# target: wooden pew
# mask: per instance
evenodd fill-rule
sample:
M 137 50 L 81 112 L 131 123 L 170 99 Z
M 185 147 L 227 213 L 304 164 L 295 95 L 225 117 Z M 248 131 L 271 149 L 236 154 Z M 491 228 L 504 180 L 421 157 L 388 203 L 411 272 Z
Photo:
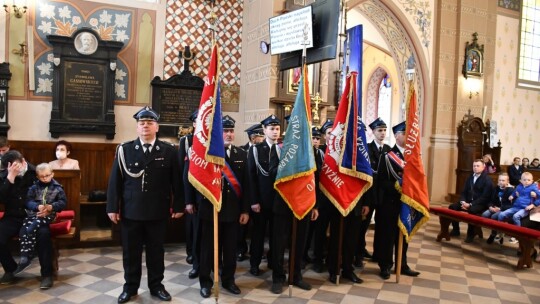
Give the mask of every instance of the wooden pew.
M 439 216 L 440 226 L 440 231 L 437 237 L 437 242 L 441 242 L 443 238 L 450 242 L 451 238 L 449 230 L 450 223 L 453 221 L 465 222 L 477 226 L 479 230 L 483 227 L 505 233 L 507 235 L 515 237 L 519 242 L 519 246 L 521 254 L 517 264 L 517 269 L 521 269 L 525 267 L 531 268 L 533 267 L 531 255 L 532 255 L 534 248 L 534 241 L 540 240 L 540 231 L 490 219 L 464 212 L 452 210 L 445 207 L 430 207 L 430 212 Z

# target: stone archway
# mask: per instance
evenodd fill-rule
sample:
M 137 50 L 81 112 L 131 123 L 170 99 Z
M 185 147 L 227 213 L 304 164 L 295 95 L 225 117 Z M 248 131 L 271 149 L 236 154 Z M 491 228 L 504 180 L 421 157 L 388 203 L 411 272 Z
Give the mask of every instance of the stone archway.
M 384 78 L 387 73 L 383 68 L 379 67 L 370 75 L 366 90 L 366 96 L 365 101 L 366 105 L 364 117 L 367 125 L 369 124 L 377 118 L 378 114 L 377 112 L 379 96 L 379 90 L 381 82 Z
M 427 61 L 421 51 L 417 50 L 416 46 L 423 45 L 419 42 L 417 37 L 411 37 L 403 24 L 394 11 L 380 0 L 368 0 L 366 1 L 351 1 L 347 4 L 353 9 L 358 11 L 369 20 L 379 31 L 389 46 L 389 51 L 392 57 L 395 61 L 398 74 L 397 82 L 399 83 L 400 95 L 406 98 L 408 87 L 408 81 L 405 75 L 406 63 L 411 55 L 415 58 L 416 66 L 415 83 L 421 118 L 426 110 L 426 96 L 428 96 L 427 87 L 429 77 Z

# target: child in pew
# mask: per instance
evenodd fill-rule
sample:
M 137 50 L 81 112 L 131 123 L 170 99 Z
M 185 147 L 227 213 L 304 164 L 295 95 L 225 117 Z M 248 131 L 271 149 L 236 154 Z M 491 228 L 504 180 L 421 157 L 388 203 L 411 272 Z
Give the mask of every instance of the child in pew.
M 57 181 L 53 179 L 54 174 L 51 165 L 47 163 L 41 163 L 36 168 L 36 173 L 38 180 L 28 191 L 26 204 L 25 205 L 27 214 L 20 231 L 19 235 L 21 250 L 21 256 L 19 264 L 14 274 L 17 274 L 29 267 L 33 258 L 36 245 L 36 233 L 40 227 L 48 225 L 54 221 L 56 217 L 56 213 L 62 211 L 66 206 L 66 195 L 62 187 Z
M 499 212 L 498 221 L 505 221 L 511 216 L 515 225 L 521 226 L 521 219 L 527 216 L 530 210 L 536 206 L 540 205 L 540 191 L 537 184 L 533 182 L 533 175 L 529 172 L 524 172 L 521 177 L 520 184 L 508 199 L 514 202 L 513 203 L 512 207 L 500 213 Z
M 512 207 L 512 203 L 509 199 L 515 189 L 509 183 L 509 175 L 506 173 L 501 173 L 498 177 L 498 187 L 494 188 L 494 190 L 489 207 L 482 215 L 482 217 L 489 218 L 497 220 L 500 213 Z M 497 231 L 493 229 L 487 241 L 488 244 L 492 244 L 496 238 L 497 238 L 501 245 L 503 242 L 503 238 L 501 235 L 497 235 Z

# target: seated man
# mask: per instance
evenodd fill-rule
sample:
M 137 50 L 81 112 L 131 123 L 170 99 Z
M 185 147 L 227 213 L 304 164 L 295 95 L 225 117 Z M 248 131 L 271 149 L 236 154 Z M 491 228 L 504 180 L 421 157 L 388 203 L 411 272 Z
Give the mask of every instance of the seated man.
M 28 190 L 37 180 L 34 166 L 26 162 L 21 153 L 15 150 L 11 150 L 2 156 L 2 166 L 6 169 L 0 173 L 0 196 L 5 207 L 5 215 L 0 221 L 0 261 L 5 271 L 3 276 L 0 280 L 0 284 L 12 284 L 15 280 L 14 272 L 17 268 L 17 264 L 14 260 L 9 249 L 8 241 L 15 236 L 19 235 L 23 222 L 26 216 L 25 205 Z M 53 247 L 49 227 L 46 225 L 41 227 L 37 231 L 37 252 L 41 268 L 41 273 L 42 279 L 40 289 L 47 289 L 53 286 Z
M 471 214 L 480 215 L 487 209 L 493 192 L 493 182 L 485 170 L 485 163 L 480 159 L 476 159 L 473 163 L 473 174 L 466 180 L 460 197 L 460 201 L 450 205 L 449 209 L 460 211 L 465 211 Z M 469 243 L 473 241 L 475 233 L 475 227 L 470 224 L 468 225 L 467 236 L 465 242 Z M 451 235 L 454 236 L 459 236 L 460 234 L 459 222 L 452 222 L 453 228 Z

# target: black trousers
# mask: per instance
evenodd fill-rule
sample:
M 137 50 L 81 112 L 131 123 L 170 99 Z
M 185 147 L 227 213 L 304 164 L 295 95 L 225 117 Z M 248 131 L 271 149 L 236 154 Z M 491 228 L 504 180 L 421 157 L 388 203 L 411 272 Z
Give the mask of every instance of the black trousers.
M 192 269 L 198 271 L 199 271 L 200 267 L 201 242 L 201 221 L 198 212 L 191 215 L 192 232 L 191 253 L 193 258 Z
M 285 251 L 292 239 L 292 225 L 294 216 L 289 209 L 288 212 L 283 214 L 274 214 L 274 226 L 272 246 L 272 282 L 285 282 L 284 259 Z M 297 226 L 295 254 L 293 258 L 289 250 L 289 264 L 294 257 L 294 264 L 293 281 L 297 281 L 302 280 L 301 268 L 301 264 L 305 246 L 310 215 L 308 214 L 304 219 L 297 221 Z
M 335 207 L 330 214 L 330 239 L 327 263 L 328 271 L 330 275 L 337 275 L 340 268 L 342 269 L 344 273 L 348 274 L 353 272 L 354 268 L 352 264 L 357 244 L 358 236 L 360 231 L 361 217 L 356 215 L 352 211 L 345 219 Z M 343 232 L 341 256 L 342 258 L 340 267 L 338 267 L 338 257 L 340 222 L 343 217 Z
M 370 210 L 366 217 L 366 219 L 361 221 L 359 229 L 359 240 L 357 246 L 357 248 L 355 248 L 355 254 L 358 259 L 363 260 L 364 258 L 364 254 L 367 250 L 366 245 L 366 235 L 373 216 L 374 210 L 374 208 L 370 208 Z
M 327 230 L 329 226 L 330 222 L 330 213 L 335 207 L 329 202 L 327 198 L 325 198 L 320 201 L 319 208 L 319 215 L 316 221 L 309 224 L 314 226 L 314 239 L 313 243 L 314 260 L 314 264 L 318 264 L 322 265 L 323 261 L 325 257 L 325 249 L 328 245 Z
M 219 236 L 218 240 L 219 254 L 223 257 L 219 260 L 222 260 L 221 279 L 222 284 L 229 284 L 234 283 L 234 276 L 236 268 L 236 254 L 237 234 L 239 223 L 237 222 L 219 222 L 218 232 Z M 201 249 L 199 275 L 199 279 L 201 288 L 205 287 L 210 288 L 213 286 L 213 281 L 211 277 L 211 271 L 213 270 L 214 260 L 214 232 L 213 221 L 201 219 Z
M 193 252 L 193 235 L 194 231 L 193 224 L 193 215 L 188 213 L 184 214 L 185 228 L 186 252 L 187 256 L 192 256 Z
M 151 291 L 163 288 L 162 282 L 164 277 L 164 248 L 163 246 L 165 237 L 167 220 L 154 220 L 148 221 L 132 220 L 123 218 L 121 221 L 121 230 L 123 253 L 124 279 L 125 277 L 124 291 L 134 295 L 140 286 L 142 262 L 142 252 L 144 247 L 146 255 L 146 263 L 148 275 L 148 286 Z
M 487 211 L 487 207 L 483 205 L 474 205 L 471 207 L 466 211 L 462 209 L 461 210 L 461 206 L 460 202 L 458 202 L 450 204 L 449 209 L 459 211 L 467 212 L 470 214 L 478 215 L 480 216 L 486 209 Z M 474 236 L 475 225 L 469 224 L 468 223 L 467 236 Z M 453 222 L 452 223 L 453 229 L 459 230 L 459 222 L 455 221 Z
M 8 244 L 13 237 L 19 235 L 23 222 L 23 218 L 19 218 L 4 216 L 4 218 L 0 219 L 0 260 L 5 272 L 13 272 L 17 268 L 17 264 L 11 254 Z M 37 245 L 37 252 L 41 268 L 41 276 L 45 277 L 53 275 L 53 254 L 52 237 L 48 225 L 39 228 L 36 233 Z
M 264 251 L 264 245 L 265 237 L 268 224 L 269 236 L 269 250 L 267 254 L 268 264 L 271 265 L 270 261 L 273 249 L 272 239 L 273 229 L 273 223 L 274 221 L 272 211 L 268 209 L 262 209 L 259 213 L 251 212 L 250 217 L 253 221 L 253 225 L 251 237 L 250 250 L 250 266 L 253 267 L 258 268 L 261 263 L 262 258 Z
M 380 201 L 376 208 L 375 215 L 374 255 L 373 253 L 374 258 L 378 263 L 380 269 L 390 269 L 393 265 L 394 246 L 395 246 L 398 233 L 397 224 L 400 210 L 401 202 L 398 198 L 387 198 Z

